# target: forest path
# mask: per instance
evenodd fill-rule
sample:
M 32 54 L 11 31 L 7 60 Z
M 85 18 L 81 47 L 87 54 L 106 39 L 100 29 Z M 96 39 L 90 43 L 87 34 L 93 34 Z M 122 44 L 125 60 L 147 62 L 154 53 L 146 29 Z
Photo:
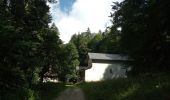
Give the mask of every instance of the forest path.
M 59 96 L 55 99 L 58 100 L 85 100 L 85 97 L 83 92 L 80 88 L 74 87 L 76 88 L 72 87 L 74 88 L 69 88 L 59 94 Z

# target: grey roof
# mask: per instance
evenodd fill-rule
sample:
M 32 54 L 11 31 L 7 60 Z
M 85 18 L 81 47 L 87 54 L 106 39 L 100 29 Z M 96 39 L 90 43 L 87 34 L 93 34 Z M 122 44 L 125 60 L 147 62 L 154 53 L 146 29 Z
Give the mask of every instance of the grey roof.
M 89 58 L 93 60 L 93 59 L 98 60 L 111 60 L 120 61 L 124 61 L 129 60 L 128 57 L 129 56 L 125 56 L 118 54 L 111 54 L 97 53 L 88 53 Z

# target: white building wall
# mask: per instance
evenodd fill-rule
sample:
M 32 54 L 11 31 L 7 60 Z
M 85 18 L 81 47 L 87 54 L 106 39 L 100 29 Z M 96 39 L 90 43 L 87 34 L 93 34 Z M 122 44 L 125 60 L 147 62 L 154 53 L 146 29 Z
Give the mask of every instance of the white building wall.
M 118 63 L 111 64 L 103 63 L 92 63 L 92 67 L 89 69 L 85 70 L 85 80 L 86 82 L 93 81 L 98 81 L 105 80 L 109 79 L 122 77 L 126 77 L 126 71 L 127 70 L 123 69 L 122 64 Z

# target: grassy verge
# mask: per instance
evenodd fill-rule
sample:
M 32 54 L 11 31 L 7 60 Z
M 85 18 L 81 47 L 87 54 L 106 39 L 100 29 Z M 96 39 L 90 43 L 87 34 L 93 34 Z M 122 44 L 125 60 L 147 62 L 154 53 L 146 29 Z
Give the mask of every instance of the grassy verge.
M 43 83 L 43 85 L 39 87 L 39 94 L 40 100 L 55 100 L 55 99 L 58 95 L 58 94 L 66 89 L 66 88 L 65 84 L 61 83 L 52 83 L 48 82 L 50 83 Z
M 87 99 L 88 100 L 170 100 L 170 75 L 154 75 L 156 76 L 142 78 L 120 79 L 111 80 L 107 81 L 99 82 L 83 83 L 78 85 L 84 92 Z

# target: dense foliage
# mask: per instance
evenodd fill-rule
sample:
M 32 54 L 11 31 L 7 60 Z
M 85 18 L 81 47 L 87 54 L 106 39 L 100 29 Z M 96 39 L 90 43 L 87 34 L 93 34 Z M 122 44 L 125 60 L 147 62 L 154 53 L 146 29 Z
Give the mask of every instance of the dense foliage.
M 60 53 L 59 66 L 57 70 L 59 80 L 65 82 L 73 82 L 74 78 L 76 81 L 78 78 L 78 74 L 76 68 L 77 67 L 79 66 L 79 62 L 78 58 L 79 58 L 78 52 L 76 46 L 72 43 L 67 43 L 69 44 L 64 44 L 62 45 Z
M 39 76 L 40 72 L 43 77 L 43 73 L 47 72 L 50 66 L 56 66 L 57 56 L 59 48 L 59 44 L 61 44 L 61 40 L 59 38 L 59 33 L 54 24 L 50 28 L 49 25 L 51 18 L 49 12 L 49 8 L 46 3 L 46 0 L 1 0 L 0 3 L 0 72 L 1 70 L 0 77 L 0 99 L 5 100 L 9 100 L 17 98 L 23 100 L 31 98 L 34 99 L 34 92 L 32 89 L 33 86 L 39 82 Z M 19 94 L 22 93 L 22 95 Z
M 118 30 L 112 33 L 111 34 L 110 29 L 108 29 L 104 32 L 99 31 L 98 33 L 92 33 L 88 27 L 88 30 L 85 32 L 80 33 L 78 34 L 74 34 L 71 39 L 70 42 L 70 43 L 74 43 L 78 51 L 80 64 L 82 66 L 87 66 L 88 52 L 103 53 L 120 53 L 119 46 L 120 37 L 119 33 L 120 33 Z
M 135 73 L 142 72 L 154 72 L 165 71 L 169 71 L 170 67 L 170 58 L 169 54 L 170 48 L 170 43 L 169 39 L 170 33 L 169 19 L 170 17 L 168 13 L 170 9 L 170 4 L 169 0 L 126 0 L 120 3 L 114 3 L 113 8 L 114 12 L 112 15 L 113 20 L 113 24 L 112 28 L 114 29 L 121 28 L 121 38 L 120 43 L 122 52 L 128 54 L 134 59 L 134 63 L 132 65 L 134 66 L 133 71 Z

